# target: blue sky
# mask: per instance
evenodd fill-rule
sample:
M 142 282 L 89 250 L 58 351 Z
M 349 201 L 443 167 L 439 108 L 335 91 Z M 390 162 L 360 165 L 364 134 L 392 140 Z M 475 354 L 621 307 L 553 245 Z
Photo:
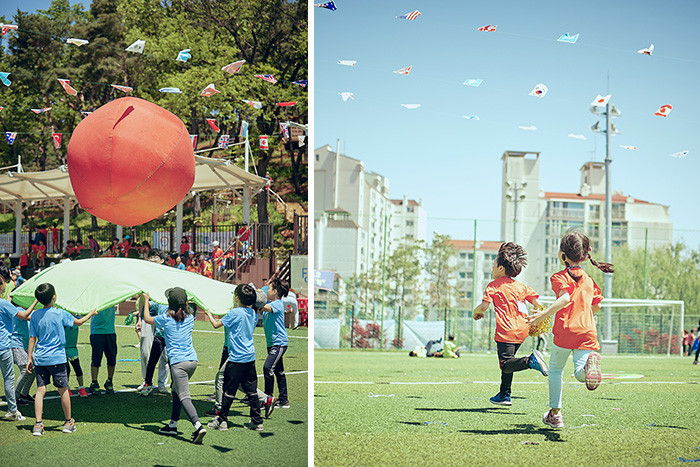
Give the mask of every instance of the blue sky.
M 473 237 L 473 219 L 479 219 L 479 239 L 500 240 L 501 155 L 507 150 L 540 152 L 540 187 L 546 191 L 578 192 L 581 165 L 589 160 L 604 161 L 605 137 L 589 130 L 599 118 L 588 111 L 596 94 L 612 94 L 611 102 L 623 113 L 614 123 L 622 134 L 612 138 L 612 187 L 634 197 L 669 206 L 675 236 L 697 249 L 700 244 L 700 224 L 694 191 L 700 172 L 700 94 L 697 83 L 700 73 L 700 37 L 696 32 L 700 3 L 690 0 L 664 2 L 647 1 L 529 2 L 397 1 L 337 0 L 338 11 L 314 8 L 315 118 L 314 147 L 340 142 L 340 152 L 364 161 L 367 169 L 389 177 L 392 197 L 422 198 L 428 215 L 428 229 L 467 240 Z M 542 99 L 527 95 L 538 82 L 547 85 L 550 92 Z M 580 35 L 576 44 L 558 43 L 557 38 L 567 32 Z M 415 22 L 394 18 L 416 9 L 423 13 Z M 654 116 L 660 105 L 674 106 L 667 118 Z M 469 78 L 484 79 L 480 88 L 461 84 Z M 637 51 L 654 43 L 653 56 L 638 55 Z M 409 77 L 391 73 L 408 65 L 413 67 Z M 498 24 L 497 32 L 478 32 L 479 26 Z M 343 103 L 339 92 L 353 92 L 356 98 Z M 338 66 L 337 60 L 357 60 L 355 67 Z M 686 158 L 670 158 L 669 154 L 690 150 Z M 422 107 L 410 111 L 400 105 L 417 103 Z M 572 133 L 586 136 L 586 141 L 567 137 Z M 464 115 L 479 115 L 480 121 L 466 120 Z M 535 126 L 537 131 L 524 131 L 518 126 Z M 620 145 L 637 146 L 637 151 L 624 150 Z

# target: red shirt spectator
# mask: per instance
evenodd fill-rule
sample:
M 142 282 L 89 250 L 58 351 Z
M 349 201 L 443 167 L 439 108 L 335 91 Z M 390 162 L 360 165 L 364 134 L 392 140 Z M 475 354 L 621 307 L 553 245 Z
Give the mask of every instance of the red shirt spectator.
M 180 247 L 180 254 L 183 255 L 187 255 L 190 250 L 190 245 L 188 241 L 187 237 L 182 237 L 182 241 Z
M 237 234 L 239 238 L 239 240 L 245 242 L 245 241 L 249 241 L 251 233 L 250 232 L 250 228 L 245 222 L 244 224 L 239 230 Z

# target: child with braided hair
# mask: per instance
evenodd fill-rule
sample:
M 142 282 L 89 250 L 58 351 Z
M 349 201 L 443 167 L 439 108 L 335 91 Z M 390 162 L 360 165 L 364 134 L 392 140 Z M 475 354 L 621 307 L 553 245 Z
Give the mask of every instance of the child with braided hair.
M 526 321 L 528 312 L 525 303 L 526 301 L 539 308 L 538 295 L 533 289 L 512 279 L 518 275 L 527 264 L 526 252 L 523 247 L 512 242 L 501 244 L 492 269 L 493 281 L 488 284 L 480 305 L 474 309 L 473 317 L 476 321 L 482 318 L 492 302 L 496 315 L 496 323 L 495 338 L 501 372 L 501 384 L 499 393 L 489 399 L 491 403 L 504 406 L 511 406 L 511 388 L 514 372 L 530 369 L 540 371 L 544 376 L 548 376 L 548 368 L 540 352 L 536 350 L 529 356 L 516 358 L 515 354 L 524 340 L 528 337 L 529 327 Z
M 550 316 L 555 314 L 553 329 L 554 338 L 551 350 L 549 382 L 550 410 L 544 414 L 543 422 L 550 427 L 559 428 L 564 427 L 561 407 L 563 370 L 570 354 L 573 353 L 575 376 L 579 381 L 584 382 L 589 390 L 595 390 L 601 382 L 600 355 L 595 351 L 599 349 L 594 315 L 600 308 L 600 303 L 603 299 L 601 291 L 590 276 L 585 273 L 579 264 L 587 260 L 605 273 L 614 273 L 613 265 L 608 263 L 598 263 L 590 257 L 590 240 L 583 232 L 570 228 L 564 235 L 560 243 L 559 257 L 565 268 L 551 276 L 552 289 L 557 297 L 554 303 L 544 310 L 537 312 L 529 317 L 530 324 L 536 326 Z

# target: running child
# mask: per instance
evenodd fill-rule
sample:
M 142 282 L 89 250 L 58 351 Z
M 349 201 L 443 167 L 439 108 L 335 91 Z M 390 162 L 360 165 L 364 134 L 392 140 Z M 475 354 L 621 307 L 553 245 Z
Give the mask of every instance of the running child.
M 206 431 L 199 418 L 190 396 L 189 387 L 189 381 L 197 366 L 197 355 L 192 342 L 192 333 L 195 319 L 187 303 L 187 295 L 185 290 L 177 287 L 166 290 L 165 295 L 168 301 L 168 308 L 167 313 L 152 317 L 149 313 L 145 313 L 145 307 L 149 300 L 148 294 L 141 294 L 139 305 L 145 324 L 155 324 L 156 328 L 163 330 L 166 343 L 166 351 L 170 364 L 172 379 L 172 394 L 173 402 L 170 422 L 159 430 L 160 434 L 172 436 L 177 436 L 177 425 L 181 410 L 185 411 L 195 429 L 192 435 L 192 443 L 201 445 Z
M 551 315 L 555 314 L 553 329 L 554 340 L 551 349 L 549 383 L 549 400 L 550 410 L 543 415 L 543 422 L 550 427 L 559 428 L 564 426 L 561 408 L 563 370 L 569 355 L 573 352 L 575 376 L 579 381 L 584 382 L 589 390 L 595 390 L 601 382 L 601 356 L 595 351 L 599 349 L 594 315 L 600 308 L 600 303 L 603 299 L 601 291 L 590 276 L 585 273 L 579 264 L 588 259 L 595 266 L 606 273 L 614 273 L 613 264 L 595 262 L 590 255 L 590 240 L 583 232 L 570 228 L 564 235 L 560 243 L 559 257 L 566 269 L 552 275 L 551 280 L 552 290 L 558 298 L 547 309 L 537 312 L 529 317 L 530 324 L 535 326 Z
M 536 349 L 530 356 L 518 358 L 514 357 L 523 341 L 528 337 L 529 327 L 526 321 L 527 313 L 526 301 L 539 307 L 538 295 L 529 287 L 514 280 L 527 264 L 526 252 L 521 246 L 511 242 L 501 244 L 492 269 L 493 281 L 488 284 L 481 303 L 474 309 L 473 317 L 476 321 L 482 318 L 492 302 L 496 315 L 495 339 L 501 372 L 501 384 L 499 393 L 489 399 L 491 403 L 498 405 L 511 406 L 511 389 L 514 372 L 530 369 L 540 371 L 544 376 L 548 376 L 548 368 L 540 352 Z
M 35 291 L 36 299 L 27 311 L 32 312 L 39 302 L 44 307 L 34 312 L 31 318 L 29 328 L 30 334 L 27 370 L 36 374 L 37 390 L 34 403 L 36 420 L 32 433 L 35 437 L 43 435 L 44 429 L 42 418 L 43 414 L 43 403 L 47 385 L 53 376 L 53 383 L 58 389 L 65 418 L 65 422 L 62 431 L 69 434 L 76 430 L 74 420 L 71 415 L 71 404 L 68 389 L 68 379 L 66 374 L 65 327 L 70 326 L 79 326 L 98 313 L 95 309 L 80 319 L 74 318 L 69 312 L 54 307 L 56 295 L 53 285 L 46 283 L 38 285 Z
M 274 278 L 267 290 L 268 303 L 261 308 L 263 315 L 263 325 L 266 338 L 268 354 L 263 367 L 264 381 L 265 387 L 264 392 L 269 396 L 273 396 L 275 376 L 276 376 L 279 393 L 276 408 L 290 408 L 288 397 L 286 378 L 284 370 L 283 356 L 288 347 L 288 338 L 284 321 L 284 306 L 281 299 L 287 296 L 289 285 L 287 281 Z

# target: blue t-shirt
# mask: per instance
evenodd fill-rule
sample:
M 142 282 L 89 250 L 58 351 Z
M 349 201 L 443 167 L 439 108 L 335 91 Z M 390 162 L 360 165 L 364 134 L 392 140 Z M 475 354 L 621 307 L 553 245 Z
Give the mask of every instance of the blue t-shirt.
M 184 263 L 180 263 L 176 268 L 182 270 L 186 270 L 186 267 Z
M 28 350 L 29 332 L 29 322 L 20 318 L 16 316 L 13 319 L 13 324 L 12 341 L 11 348 L 23 348 L 25 351 Z
M 67 362 L 65 348 L 65 327 L 74 325 L 74 317 L 66 311 L 58 308 L 51 307 L 34 311 L 31 317 L 29 328 L 30 336 L 36 337 L 37 341 L 33 354 L 34 364 L 38 366 L 48 366 L 62 364 Z
M 253 339 L 253 331 L 257 322 L 257 314 L 252 308 L 244 307 L 237 307 L 229 311 L 221 320 L 228 332 L 229 338 L 229 355 L 228 360 L 237 363 L 247 363 L 255 360 L 255 349 Z
M 171 365 L 185 361 L 197 361 L 197 355 L 192 342 L 192 332 L 194 325 L 194 317 L 189 313 L 182 322 L 178 322 L 174 319 L 166 314 L 154 317 L 154 321 L 157 329 L 163 329 L 166 345 L 166 354 Z
M 263 325 L 268 348 L 274 345 L 287 346 L 288 344 L 288 338 L 284 321 L 284 306 L 279 299 L 267 304 L 272 308 L 272 312 L 263 312 Z
M 149 300 L 149 311 L 151 316 L 153 317 L 161 315 L 166 314 L 168 310 L 168 305 L 159 304 L 155 302 Z M 163 329 L 156 328 L 154 335 L 158 337 L 164 337 Z
M 0 350 L 6 350 L 11 349 L 13 329 L 13 320 L 19 311 L 19 309 L 6 299 L 0 299 Z
M 100 311 L 99 313 L 91 318 L 90 329 L 91 334 L 116 334 L 115 323 L 115 307 L 113 306 Z

